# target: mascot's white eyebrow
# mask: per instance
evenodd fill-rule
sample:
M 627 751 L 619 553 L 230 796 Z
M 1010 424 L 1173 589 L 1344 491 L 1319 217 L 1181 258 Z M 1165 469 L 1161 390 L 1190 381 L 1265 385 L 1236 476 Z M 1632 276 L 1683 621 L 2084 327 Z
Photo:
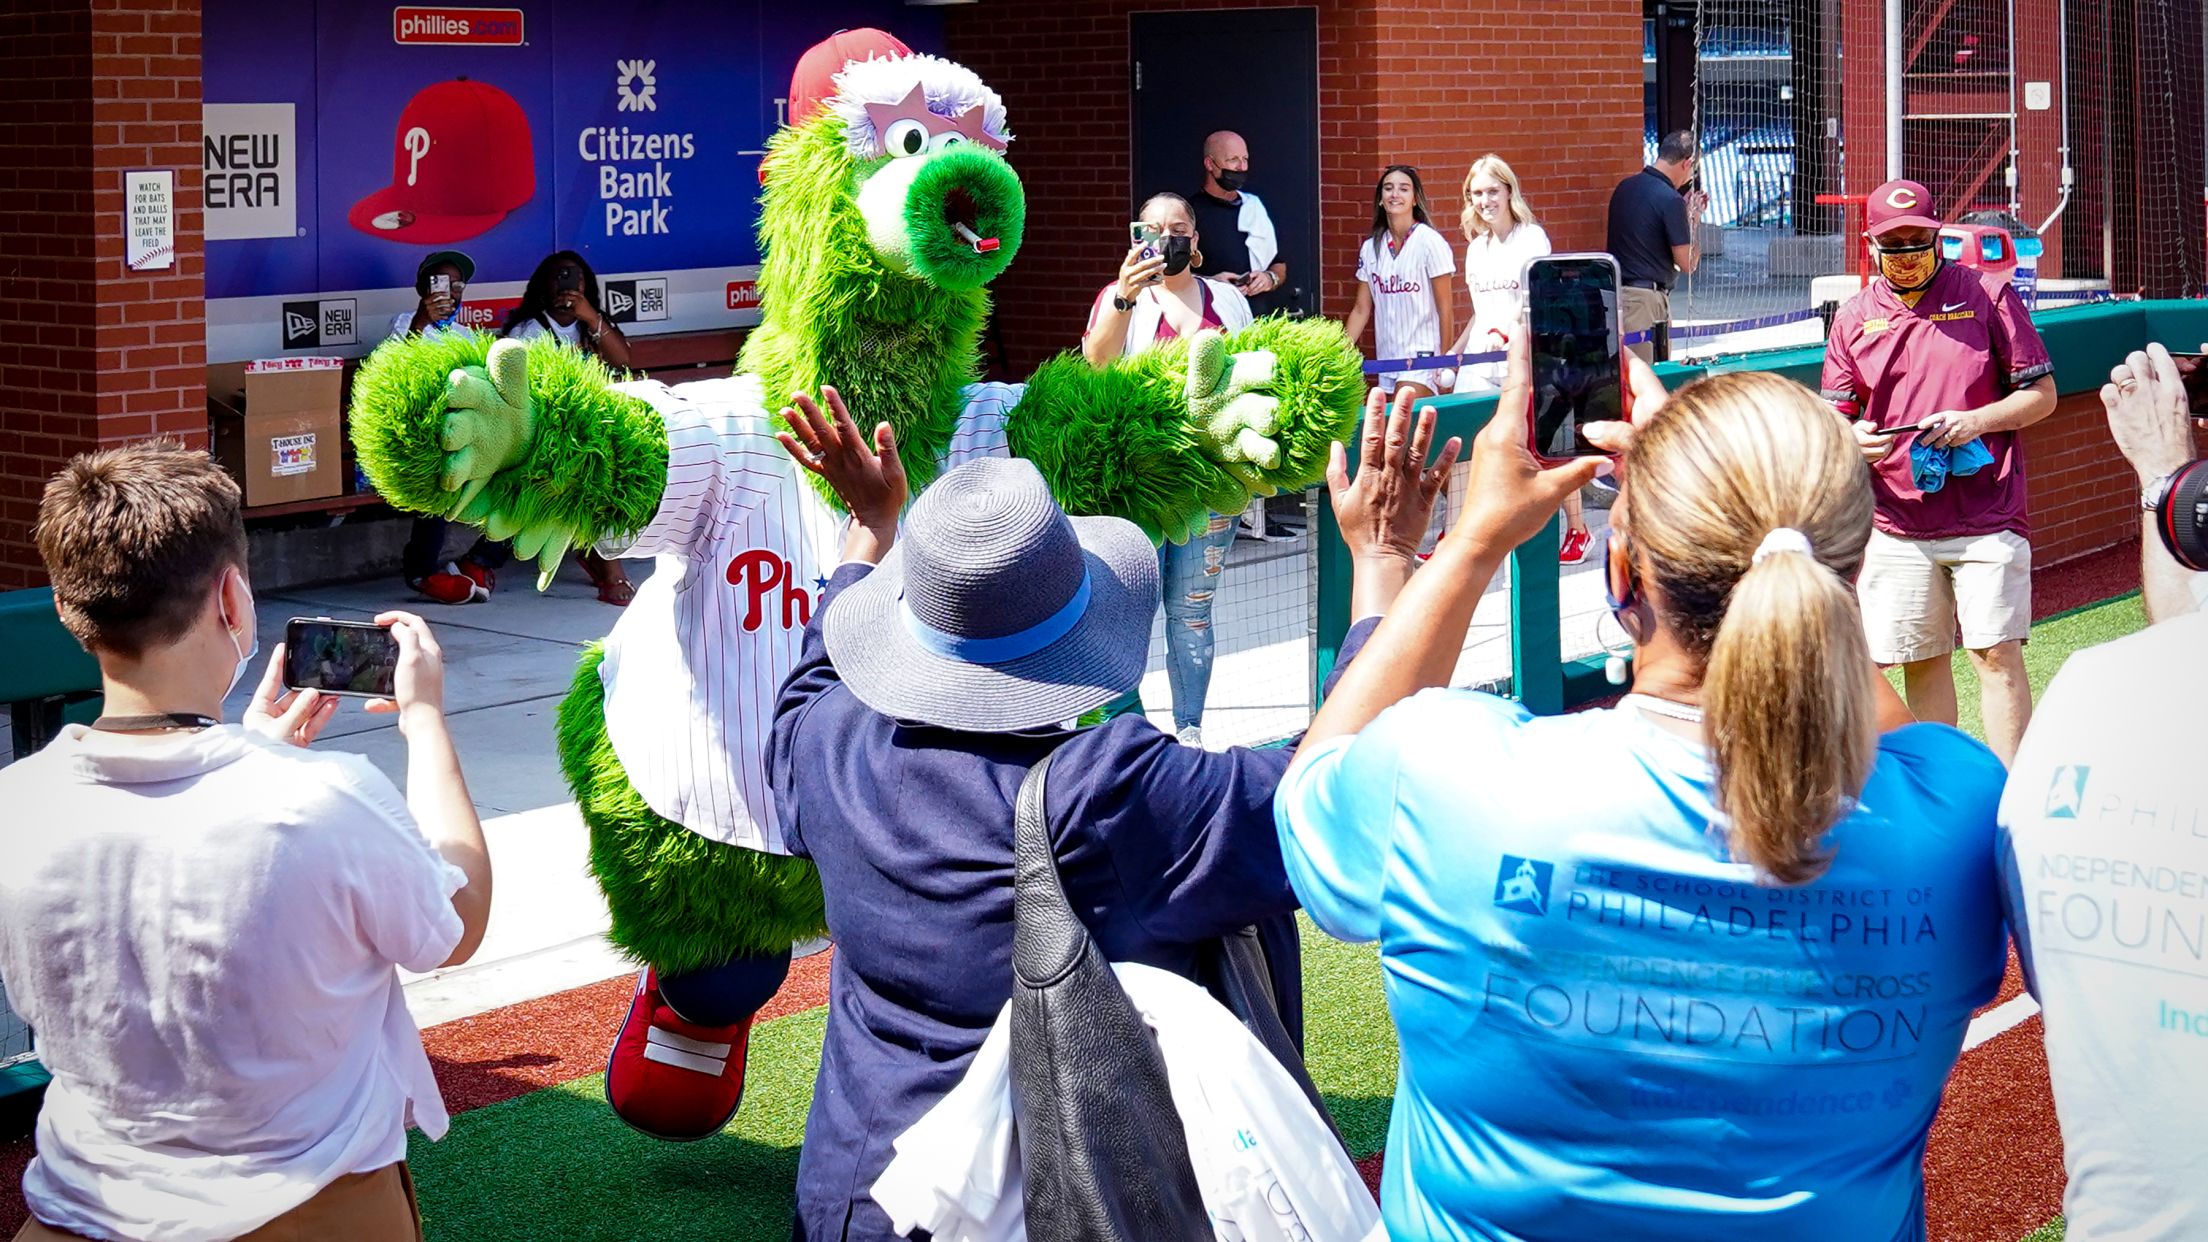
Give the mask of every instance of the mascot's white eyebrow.
M 988 134 L 1008 143 L 1011 139 L 1002 98 L 967 67 L 930 55 L 919 55 L 877 58 L 848 65 L 835 78 L 837 93 L 825 104 L 845 120 L 848 145 L 856 158 L 870 159 L 882 154 L 881 140 L 867 111 L 867 104 L 894 105 L 905 99 L 916 81 L 922 86 L 929 112 L 952 119 L 975 107 L 982 108 L 982 126 Z

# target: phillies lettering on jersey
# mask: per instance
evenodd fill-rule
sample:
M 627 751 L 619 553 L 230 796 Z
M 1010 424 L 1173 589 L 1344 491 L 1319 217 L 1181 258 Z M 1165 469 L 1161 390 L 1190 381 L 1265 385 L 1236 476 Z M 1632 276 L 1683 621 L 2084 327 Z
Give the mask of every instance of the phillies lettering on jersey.
M 784 853 L 763 764 L 775 696 L 796 659 L 828 574 L 837 565 L 846 519 L 824 502 L 776 440 L 757 378 L 743 375 L 669 387 L 652 380 L 615 386 L 648 402 L 664 417 L 669 439 L 666 489 L 654 518 L 626 547 L 600 549 L 608 554 L 656 558 L 656 566 L 608 637 L 600 670 L 609 740 L 635 788 L 656 813 L 715 841 Z M 979 384 L 966 389 L 967 404 L 941 467 L 1007 452 L 1003 418 L 1022 392 L 1018 386 Z
M 1415 294 L 1424 291 L 1424 285 L 1418 280 L 1408 279 L 1392 274 L 1374 281 L 1374 290 L 1380 294 Z
M 752 549 L 739 554 L 729 562 L 725 580 L 731 585 L 743 589 L 748 593 L 741 627 L 747 632 L 757 630 L 766 620 L 766 609 L 779 594 L 781 626 L 784 630 L 801 629 L 809 624 L 813 605 L 827 582 L 824 576 L 818 578 L 814 595 L 798 584 L 795 564 L 768 549 Z

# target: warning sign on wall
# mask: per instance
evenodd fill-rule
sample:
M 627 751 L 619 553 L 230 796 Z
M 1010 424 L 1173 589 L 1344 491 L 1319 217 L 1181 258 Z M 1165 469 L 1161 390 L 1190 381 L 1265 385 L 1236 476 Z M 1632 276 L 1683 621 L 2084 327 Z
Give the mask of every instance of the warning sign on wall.
M 173 195 L 173 172 L 169 170 L 131 170 L 124 173 L 124 203 L 126 238 L 126 269 L 133 271 L 169 269 L 174 266 Z

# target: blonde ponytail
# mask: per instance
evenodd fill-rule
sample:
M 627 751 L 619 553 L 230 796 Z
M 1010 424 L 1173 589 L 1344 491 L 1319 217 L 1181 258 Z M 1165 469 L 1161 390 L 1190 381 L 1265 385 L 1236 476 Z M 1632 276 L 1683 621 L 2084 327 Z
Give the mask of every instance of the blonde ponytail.
M 1799 884 L 1821 875 L 1828 860 L 1819 840 L 1847 811 L 1869 775 L 1876 749 L 1875 709 L 1868 679 L 1878 674 L 1867 653 L 1856 599 L 1843 581 L 1808 555 L 1788 553 L 1768 556 L 1738 579 L 1712 645 L 1703 681 L 1703 705 L 1717 774 L 1715 802 L 1728 819 L 1736 854 L 1782 884 Z
M 1813 394 L 1788 380 L 1755 372 L 1707 377 L 1683 388 L 1641 429 L 1621 471 L 1626 487 L 1613 521 L 1626 525 L 1629 544 L 1644 558 L 1661 619 L 1682 646 L 1705 661 L 1701 696 L 1716 775 L 1715 802 L 1729 823 L 1733 854 L 1779 884 L 1815 880 L 1830 862 L 1822 838 L 1850 809 L 1868 777 L 1876 754 L 1875 670 L 1850 581 L 1860 567 L 1874 509 L 1867 473 L 1845 427 Z

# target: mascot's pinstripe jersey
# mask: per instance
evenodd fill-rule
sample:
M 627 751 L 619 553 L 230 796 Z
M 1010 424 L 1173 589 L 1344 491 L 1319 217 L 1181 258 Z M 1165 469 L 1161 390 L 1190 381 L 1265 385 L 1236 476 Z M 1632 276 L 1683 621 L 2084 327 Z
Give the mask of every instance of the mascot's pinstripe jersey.
M 811 865 L 783 855 L 760 775 L 767 713 L 833 558 L 842 520 L 829 496 L 774 443 L 771 403 L 834 384 L 861 422 L 890 421 L 916 488 L 967 456 L 1010 452 L 1033 460 L 1069 512 L 1125 516 L 1161 539 L 1184 539 L 1214 511 L 1235 511 L 1251 496 L 1306 485 L 1322 474 L 1328 446 L 1353 424 L 1362 387 L 1357 356 L 1332 323 L 1261 320 L 1229 341 L 1208 333 L 1094 370 L 1074 353 L 1047 362 L 1024 385 L 978 384 L 978 335 L 988 310 L 987 285 L 1014 257 L 1024 227 L 1025 199 L 1001 152 L 1011 138 L 1001 100 L 967 69 L 931 56 L 901 55 L 846 65 L 827 104 L 771 139 L 762 216 L 761 324 L 748 336 L 735 378 L 669 387 L 648 381 L 618 383 L 596 362 L 544 337 L 525 346 L 464 335 L 386 343 L 365 363 L 355 383 L 353 426 L 360 459 L 381 493 L 402 507 L 479 523 L 551 573 L 570 546 L 659 558 L 659 566 L 603 647 L 587 652 L 559 719 L 561 761 L 592 835 L 592 865 L 610 903 L 615 943 L 665 973 L 710 968 L 737 955 L 779 951 L 822 930 L 821 899 Z

